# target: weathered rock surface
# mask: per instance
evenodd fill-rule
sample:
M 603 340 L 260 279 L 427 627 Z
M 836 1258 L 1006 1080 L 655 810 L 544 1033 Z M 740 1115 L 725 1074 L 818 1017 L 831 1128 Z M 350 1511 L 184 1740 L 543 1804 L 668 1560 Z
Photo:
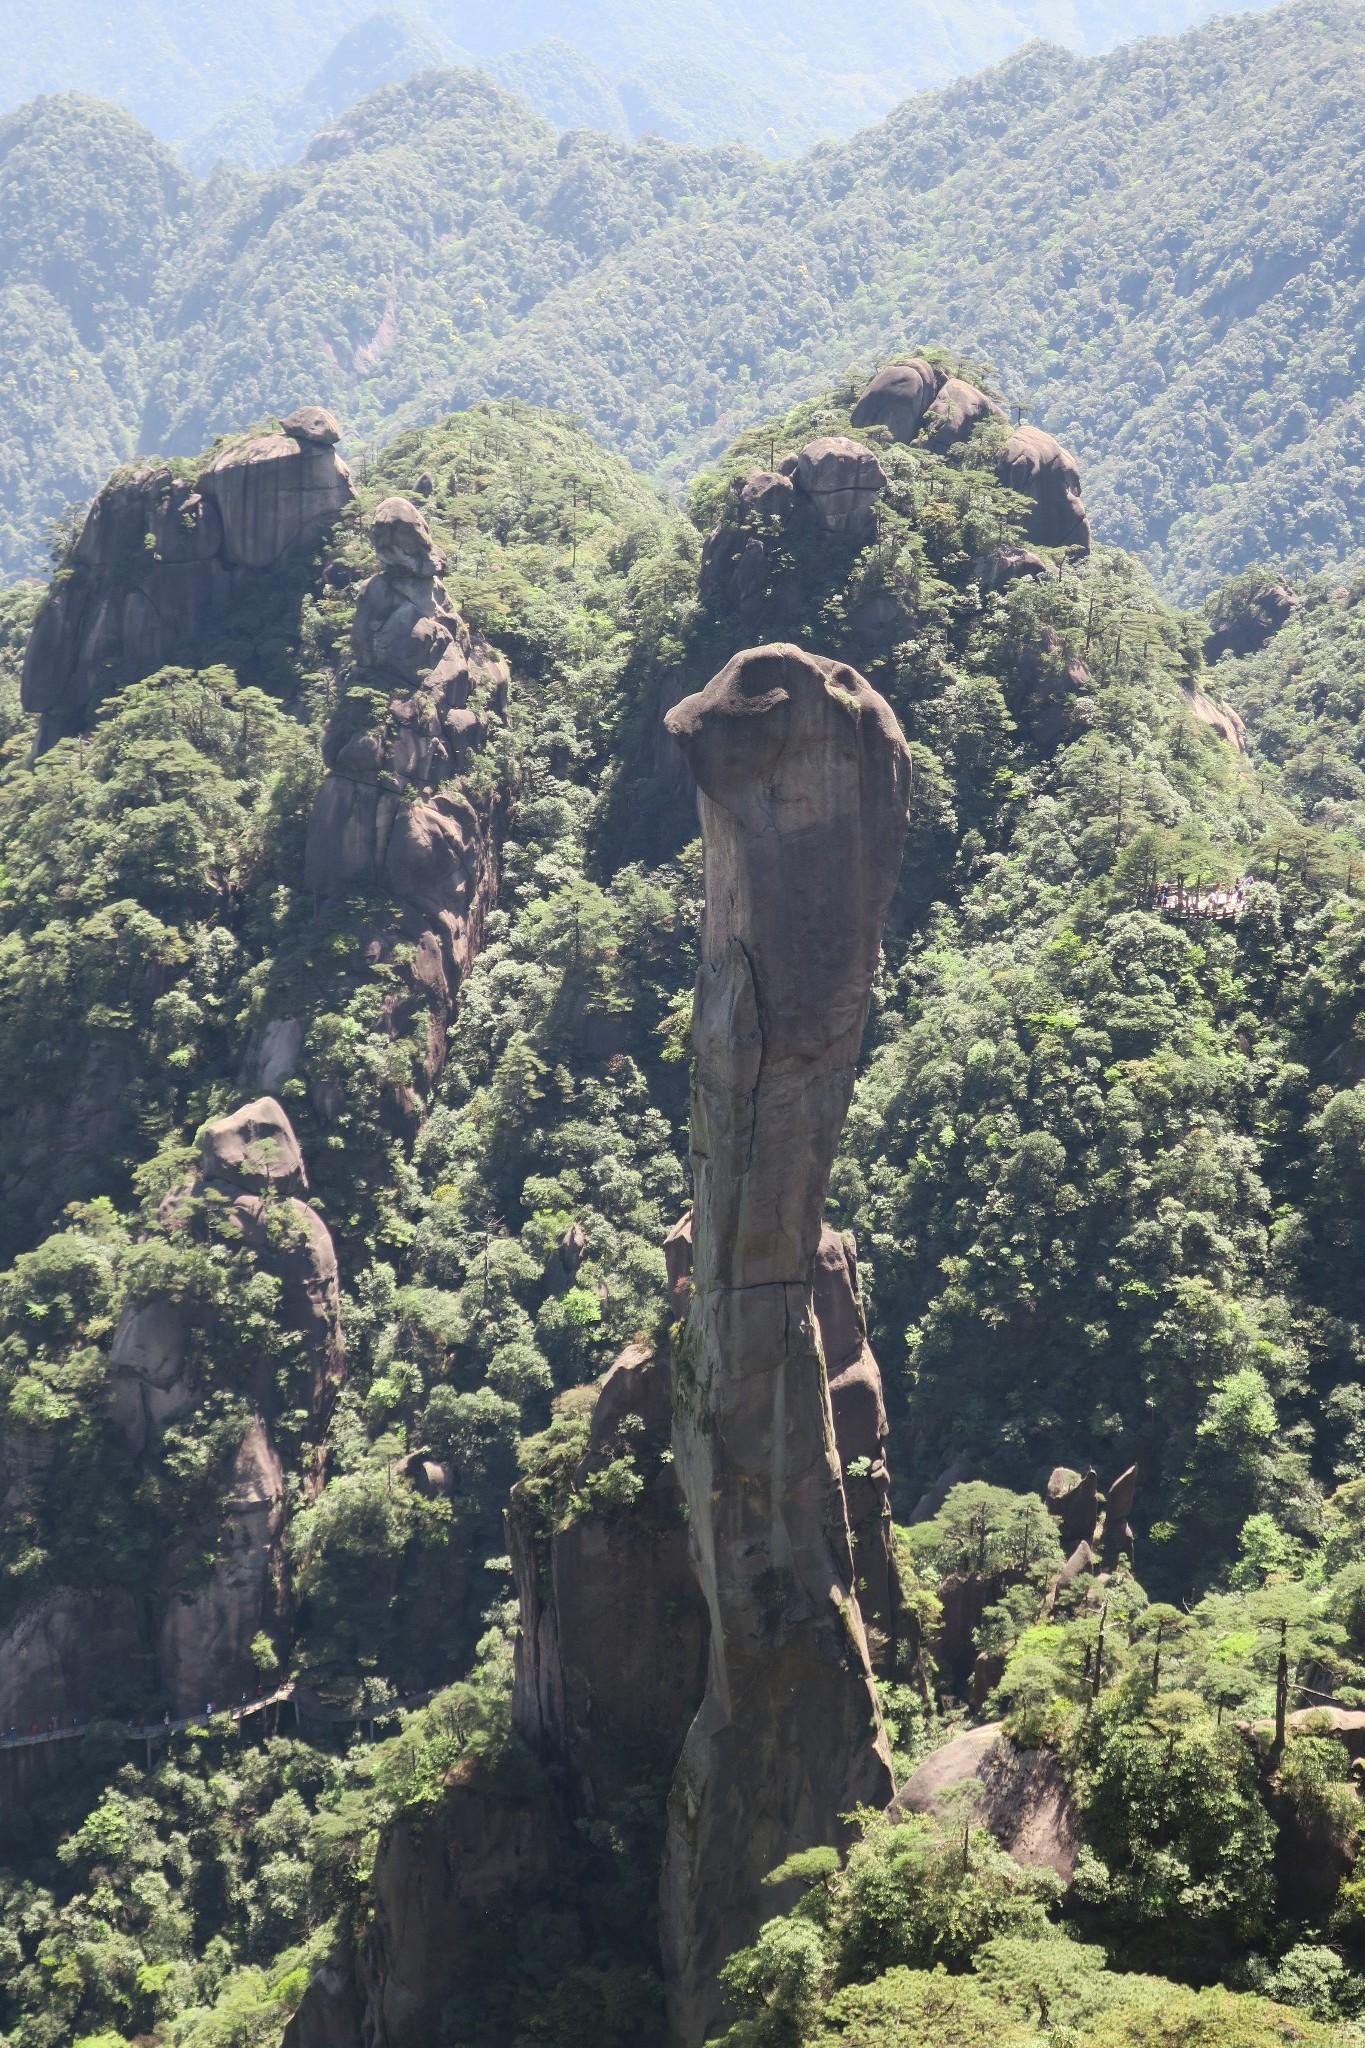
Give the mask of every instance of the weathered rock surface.
M 208 1700 L 229 1701 L 257 1677 L 249 1649 L 255 1636 L 278 1619 L 281 1603 L 281 1543 L 286 1515 L 283 1467 L 260 1417 L 252 1418 L 235 1456 L 218 1539 L 206 1583 L 181 1587 L 170 1596 L 159 1631 L 158 1662 L 162 1686 L 177 1717 L 202 1710 Z
M 972 1818 L 989 1829 L 996 1841 L 1024 1866 L 1051 1869 L 1067 1884 L 1073 1876 L 1081 1843 L 1080 1819 L 1069 1792 L 1059 1757 L 1050 1749 L 1026 1750 L 1015 1747 L 996 1722 L 962 1733 L 924 1759 L 891 1805 L 892 1816 L 942 1812 L 951 1794 L 972 1783 L 980 1789 Z
M 354 497 L 348 471 L 334 453 L 335 422 L 319 407 L 290 416 L 281 434 L 256 437 L 223 452 L 193 481 L 177 478 L 165 465 L 145 465 L 113 479 L 94 500 L 63 577 L 56 580 L 35 621 L 25 658 L 21 694 L 23 709 L 40 715 L 34 751 L 41 752 L 63 733 L 79 731 L 102 696 L 173 661 L 191 661 L 209 628 L 233 606 L 250 606 L 262 572 L 318 538 Z
M 888 365 L 875 375 L 861 396 L 851 415 L 851 423 L 858 428 L 879 425 L 887 427 L 896 441 L 908 443 L 916 437 L 943 381 L 938 372 L 922 358 L 913 358 L 908 361 Z
M 890 1478 L 885 1451 L 889 1432 L 879 1367 L 866 1339 L 866 1324 L 859 1290 L 856 1244 L 851 1233 L 823 1227 L 813 1274 L 813 1306 L 828 1383 L 835 1439 L 853 1549 L 857 1596 L 874 1670 L 892 1670 L 902 1621 L 900 1595 L 893 1554 Z
M 124 1307 L 110 1347 L 111 1418 L 128 1452 L 138 1458 L 164 1435 L 165 1429 L 193 1408 L 196 1398 L 186 1376 L 184 1313 L 178 1303 L 159 1295 L 143 1303 Z
M 1073 456 L 1045 431 L 1028 425 L 1018 425 L 995 457 L 1000 481 L 1032 502 L 1024 530 L 1024 539 L 1037 545 L 1073 548 L 1089 554 L 1091 543 L 1090 529 L 1081 495 L 1079 468 Z
M 1000 406 L 977 387 L 957 377 L 948 377 L 942 384 L 923 416 L 923 438 L 929 447 L 940 453 L 969 437 L 976 427 L 992 420 L 1004 420 L 1005 416 Z
M 842 1816 L 858 1803 L 890 1798 L 890 1767 L 856 1595 L 851 1540 L 811 1294 L 829 1171 L 851 1094 L 884 920 L 900 864 L 908 814 L 909 755 L 891 710 L 855 671 L 779 644 L 744 652 L 667 718 L 697 781 L 705 860 L 706 911 L 693 1021 L 694 1293 L 677 1364 L 673 1443 L 699 1579 L 711 1618 L 707 1690 L 674 1776 L 661 1895 L 663 1951 L 674 2029 L 686 2043 L 701 2042 L 721 2013 L 716 1972 L 728 1953 L 751 1936 L 762 1913 L 761 1877 L 796 1849 L 843 1838 Z
M 0 1637 L 0 1730 L 27 1732 L 34 1721 L 83 1719 L 91 1710 L 107 1710 L 112 1696 L 129 1707 L 145 1693 L 151 1667 L 135 1602 L 126 1594 L 58 1587 L 25 1607 Z
M 826 531 L 861 537 L 870 536 L 874 529 L 876 501 L 885 488 L 886 477 L 875 454 L 866 445 L 843 435 L 819 437 L 798 451 L 796 482 Z
M 343 681 L 343 708 L 323 739 L 324 779 L 313 806 L 305 850 L 305 885 L 325 897 L 357 886 L 384 890 L 399 901 L 398 919 L 386 921 L 375 940 L 387 955 L 401 942 L 416 952 L 407 997 L 390 1019 L 395 1035 L 406 1032 L 422 1007 L 430 1018 L 424 1085 L 433 1086 L 445 1061 L 445 1030 L 459 986 L 482 941 L 483 922 L 497 892 L 493 818 L 486 800 L 477 808 L 458 780 L 506 707 L 509 678 L 506 662 L 456 614 L 439 579 L 444 562 L 421 512 L 406 500 L 391 497 L 375 513 L 370 533 L 381 567 L 361 588 L 352 635 L 352 665 Z M 382 720 L 357 728 L 351 703 L 381 693 L 388 697 Z M 411 1107 L 394 1102 L 395 1121 L 401 1129 L 412 1121 Z
M 1245 754 L 1247 750 L 1246 729 L 1240 715 L 1227 700 L 1211 698 L 1198 688 L 1185 691 L 1185 699 L 1193 716 L 1237 752 Z
M 359 1954 L 332 1957 L 316 1975 L 283 2036 L 282 2048 L 428 2048 L 441 2037 L 446 2006 L 479 1990 L 491 1948 L 516 1941 L 518 1917 L 549 1879 L 562 1844 L 562 1824 L 546 1795 L 506 1796 L 456 1775 L 447 1785 L 439 1805 L 419 1821 L 395 1820 L 381 1834 L 372 1880 L 373 1915 Z
M 628 1448 L 653 1474 L 642 1498 L 626 1510 L 581 1512 L 551 1533 L 536 1528 L 527 1513 L 523 1490 L 515 1488 L 508 1514 L 509 1543 L 520 1605 L 513 1709 L 514 1723 L 535 1755 L 558 1770 L 570 1810 L 593 1813 L 609 1809 L 629 1785 L 670 1776 L 705 1685 L 708 1619 L 690 1559 L 680 1491 L 673 1466 L 657 1460 L 669 1437 L 672 1409 L 668 1365 L 643 1346 L 630 1346 L 605 1376 L 593 1416 L 590 1446 L 574 1479 L 578 1486 Z

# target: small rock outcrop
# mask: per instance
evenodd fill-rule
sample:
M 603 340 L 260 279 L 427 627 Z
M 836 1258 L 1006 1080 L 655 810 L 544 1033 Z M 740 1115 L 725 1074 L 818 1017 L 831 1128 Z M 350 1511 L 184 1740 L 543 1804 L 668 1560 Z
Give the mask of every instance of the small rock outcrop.
M 162 1227 L 241 1244 L 281 1283 L 280 1315 L 298 1339 L 314 1434 L 318 1439 L 345 1369 L 337 1263 L 330 1231 L 306 1200 L 307 1175 L 298 1139 L 280 1103 L 263 1097 L 202 1127 L 199 1171 L 164 1199 Z M 279 1392 L 264 1367 L 250 1393 L 254 1410 L 235 1453 L 216 1532 L 170 1553 L 162 1562 L 157 1666 L 162 1687 L 178 1712 L 198 1711 L 209 1697 L 227 1697 L 256 1676 L 249 1649 L 257 1633 L 272 1630 L 284 1614 L 285 1481 L 269 1425 Z M 192 1410 L 202 1395 L 186 1361 L 184 1312 L 172 1301 L 155 1296 L 125 1315 L 116 1333 L 110 1359 L 114 1418 L 129 1449 L 140 1456 L 163 1431 L 169 1419 Z M 206 1548 L 212 1555 L 206 1574 L 200 1561 Z
M 1049 1511 L 1057 1521 L 1059 1535 L 1064 1552 L 1070 1556 L 1081 1542 L 1094 1543 L 1099 1512 L 1097 1472 L 1092 1466 L 1084 1474 L 1060 1465 L 1052 1472 L 1046 1485 L 1044 1497 Z
M 352 634 L 352 665 L 342 680 L 342 703 L 323 740 L 325 775 L 310 817 L 305 854 L 305 884 L 322 897 L 359 886 L 383 889 L 400 902 L 399 920 L 374 935 L 382 950 L 404 941 L 415 950 L 409 1001 L 391 1020 L 395 1033 L 408 1030 L 422 1005 L 430 1017 L 424 1073 L 428 1088 L 438 1079 L 445 1057 L 445 1029 L 459 984 L 478 949 L 496 883 L 493 822 L 487 801 L 473 802 L 459 778 L 507 705 L 507 664 L 455 613 L 439 578 L 445 562 L 420 511 L 404 499 L 390 498 L 375 513 L 370 532 L 381 568 L 361 587 Z M 396 1105 L 399 1123 L 412 1120 L 413 1104 Z
M 556 1770 L 572 1812 L 605 1813 L 632 1783 L 669 1777 L 704 1689 L 709 1621 L 691 1564 L 675 1467 L 658 1456 L 668 1446 L 672 1409 L 668 1363 L 643 1346 L 630 1346 L 605 1375 L 594 1411 L 589 1447 L 573 1479 L 576 1490 L 626 1452 L 648 1476 L 642 1495 L 627 1507 L 597 1508 L 588 1501 L 550 1530 L 537 1526 L 523 1485 L 514 1489 L 506 1523 L 519 1603 L 513 1721 L 535 1756 Z
M 704 851 L 706 908 L 693 1018 L 694 1291 L 676 1362 L 673 1444 L 697 1574 L 711 1616 L 707 1687 L 673 1780 L 662 1887 L 661 1939 L 674 2029 L 685 2043 L 701 2043 L 721 2014 L 717 1970 L 763 1915 L 762 1877 L 797 1849 L 839 1841 L 854 1805 L 889 1800 L 892 1776 L 854 1583 L 852 1542 L 811 1295 L 828 1175 L 849 1103 L 885 917 L 900 866 L 909 805 L 909 753 L 891 710 L 855 670 L 779 644 L 745 651 L 667 717 L 697 782 Z
M 1004 421 L 1005 414 L 999 405 L 976 386 L 955 375 L 944 380 L 923 417 L 922 436 L 927 446 L 940 453 L 969 437 L 977 427 L 993 420 Z
M 1092 536 L 1082 500 L 1079 469 L 1074 457 L 1051 435 L 1027 424 L 1016 427 L 996 455 L 996 469 L 1001 482 L 1031 501 L 1031 508 L 1024 526 L 1024 540 L 1039 546 L 1065 547 L 1089 554 Z
M 1247 749 L 1246 728 L 1241 716 L 1227 700 L 1210 698 L 1203 690 L 1186 689 L 1185 700 L 1193 717 L 1238 753 L 1246 754 Z
M 800 533 L 836 536 L 861 545 L 876 533 L 877 505 L 888 480 L 873 449 L 845 434 L 819 437 L 783 459 L 777 470 L 755 470 L 733 481 L 728 506 L 703 545 L 698 591 L 704 602 L 732 604 L 742 617 L 755 618 L 767 603 L 772 565 L 770 552 Z
M 1053 1749 L 1021 1750 L 1006 1735 L 998 1722 L 962 1733 L 929 1755 L 911 1776 L 890 1807 L 891 1817 L 942 1812 L 951 1794 L 972 1783 L 981 1788 L 973 1816 L 1018 1863 L 1029 1867 L 1050 1869 L 1067 1884 L 1073 1876 L 1081 1844 L 1080 1818 L 1071 1797 L 1060 1758 Z
M 1265 580 L 1261 587 L 1238 599 L 1212 602 L 1213 624 L 1203 646 L 1204 660 L 1211 667 L 1226 653 L 1240 658 L 1258 652 L 1289 620 L 1301 602 L 1299 596 L 1282 580 Z
M 922 358 L 912 358 L 908 361 L 889 364 L 875 375 L 860 397 L 850 416 L 853 427 L 885 426 L 897 442 L 907 443 L 915 439 L 943 381 L 941 374 Z
M 164 465 L 145 465 L 115 477 L 96 497 L 68 560 L 37 615 L 24 660 L 21 706 L 40 718 L 34 751 L 40 753 L 64 734 L 82 730 L 99 699 L 171 662 L 189 660 L 211 625 L 233 607 L 250 605 L 261 574 L 324 532 L 354 497 L 349 472 L 336 456 L 337 424 L 319 407 L 306 407 L 284 422 L 280 433 L 254 437 L 224 450 L 191 482 Z

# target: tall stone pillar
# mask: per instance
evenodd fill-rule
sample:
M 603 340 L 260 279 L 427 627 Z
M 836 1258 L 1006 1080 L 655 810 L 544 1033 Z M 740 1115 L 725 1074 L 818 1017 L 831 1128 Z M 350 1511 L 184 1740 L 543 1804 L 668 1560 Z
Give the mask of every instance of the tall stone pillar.
M 765 1874 L 797 1850 L 842 1839 L 842 1817 L 859 1803 L 886 1805 L 894 1788 L 853 1581 L 850 1534 L 811 1292 L 828 1177 L 851 1096 L 884 921 L 902 857 L 910 790 L 910 756 L 891 709 L 853 669 L 780 644 L 743 652 L 666 719 L 697 781 L 705 860 L 705 919 L 693 1019 L 694 1289 L 675 1379 L 674 1453 L 711 1628 L 707 1690 L 674 1776 L 662 1886 L 662 1940 L 674 2031 L 691 2048 L 722 2021 L 718 1968 L 779 1902 L 759 1890 Z

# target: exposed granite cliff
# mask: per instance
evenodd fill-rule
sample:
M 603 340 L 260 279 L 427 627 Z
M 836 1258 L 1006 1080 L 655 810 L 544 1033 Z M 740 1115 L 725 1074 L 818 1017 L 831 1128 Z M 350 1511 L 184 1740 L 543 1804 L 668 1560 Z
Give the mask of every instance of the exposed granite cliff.
M 305 884 L 323 897 L 359 886 L 385 889 L 398 901 L 399 917 L 376 929 L 372 941 L 383 953 L 405 944 L 413 949 L 408 996 L 390 1022 L 395 1033 L 406 1032 L 423 1007 L 429 1015 L 424 1080 L 433 1086 L 445 1061 L 445 1032 L 458 987 L 481 943 L 484 919 L 496 891 L 494 822 L 488 797 L 472 798 L 462 777 L 506 707 L 509 679 L 506 662 L 452 609 L 440 577 L 445 562 L 419 510 L 405 499 L 389 498 L 376 509 L 370 532 L 381 568 L 361 587 L 352 634 L 352 664 L 342 679 L 339 708 L 323 740 L 326 771 L 310 817 L 305 854 Z M 396 1126 L 410 1136 L 419 1114 L 416 1102 L 406 1094 L 391 1105 Z
M 707 1688 L 674 1778 L 662 1890 L 662 1936 L 673 2023 L 685 2043 L 701 2042 L 719 2017 L 718 1968 L 759 1922 L 762 1877 L 797 1849 L 843 1838 L 843 1816 L 862 1801 L 884 1806 L 894 1790 L 861 1614 L 828 1389 L 811 1302 L 827 1179 L 851 1094 L 885 916 L 900 865 L 909 804 L 909 755 L 891 710 L 855 671 L 781 644 L 744 652 L 667 718 L 697 781 L 705 860 L 706 910 L 693 1019 L 694 1274 L 692 1300 L 677 1367 L 674 1445 L 697 1571 L 712 1621 Z
M 246 1417 L 224 1473 L 214 1518 L 150 1560 L 146 1582 L 137 1592 L 55 1585 L 21 1609 L 0 1636 L 0 1725 L 145 1707 L 163 1700 L 177 1715 L 201 1709 L 209 1698 L 229 1698 L 257 1677 L 250 1646 L 260 1632 L 274 1633 L 285 1617 L 285 1476 L 275 1439 L 281 1393 L 264 1359 L 250 1384 L 231 1389 L 245 1402 Z M 310 1437 L 318 1446 L 345 1363 L 336 1257 L 327 1225 L 306 1200 L 307 1178 L 297 1139 L 279 1103 L 263 1098 L 206 1124 L 200 1135 L 200 1168 L 161 1205 L 162 1228 L 248 1248 L 256 1265 L 279 1281 L 279 1319 L 296 1346 L 297 1371 L 310 1408 Z M 105 1425 L 135 1469 L 153 1473 L 167 1431 L 193 1414 L 213 1388 L 188 1305 L 169 1293 L 153 1293 L 127 1303 L 109 1341 Z M 41 1437 L 15 1431 L 0 1434 L 0 1511 L 19 1513 L 29 1488 L 48 1483 Z
M 708 1618 L 691 1563 L 681 1494 L 673 1463 L 658 1456 L 668 1446 L 672 1409 L 668 1363 L 643 1346 L 630 1346 L 607 1373 L 598 1396 L 589 1447 L 573 1479 L 578 1489 L 625 1450 L 648 1476 L 642 1496 L 626 1508 L 581 1510 L 550 1531 L 535 1526 L 522 1486 L 514 1489 L 507 1527 L 520 1609 L 513 1721 L 534 1754 L 555 1772 L 571 1811 L 602 1812 L 630 1785 L 650 1778 L 668 1781 L 705 1685 Z
M 224 450 L 193 480 L 178 477 L 167 465 L 145 465 L 119 474 L 99 492 L 35 622 L 24 664 L 21 695 L 24 710 L 40 715 L 34 750 L 40 754 L 60 736 L 82 730 L 101 697 L 174 661 L 192 660 L 207 629 L 233 607 L 251 605 L 262 574 L 324 532 L 354 496 L 347 468 L 336 456 L 337 425 L 321 407 L 304 407 L 284 421 L 280 433 L 249 438 Z

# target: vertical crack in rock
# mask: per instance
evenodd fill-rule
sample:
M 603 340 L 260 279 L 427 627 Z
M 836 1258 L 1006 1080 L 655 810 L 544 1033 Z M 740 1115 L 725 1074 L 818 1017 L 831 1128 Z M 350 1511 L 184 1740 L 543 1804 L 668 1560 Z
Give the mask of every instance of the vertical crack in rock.
M 728 1954 L 753 1935 L 763 1912 L 762 1877 L 796 1850 L 841 1839 L 844 1817 L 860 1802 L 883 1806 L 894 1790 L 853 1576 L 850 1534 L 811 1291 L 828 1177 L 849 1103 L 885 918 L 904 848 L 910 785 L 909 754 L 892 711 L 855 670 L 781 644 L 745 651 L 666 719 L 698 783 L 707 904 L 693 1016 L 694 1291 L 676 1368 L 674 1452 L 711 1629 L 707 1688 L 674 1777 L 662 1885 L 662 1938 L 673 2028 L 691 2048 L 723 2018 L 717 1972 Z

